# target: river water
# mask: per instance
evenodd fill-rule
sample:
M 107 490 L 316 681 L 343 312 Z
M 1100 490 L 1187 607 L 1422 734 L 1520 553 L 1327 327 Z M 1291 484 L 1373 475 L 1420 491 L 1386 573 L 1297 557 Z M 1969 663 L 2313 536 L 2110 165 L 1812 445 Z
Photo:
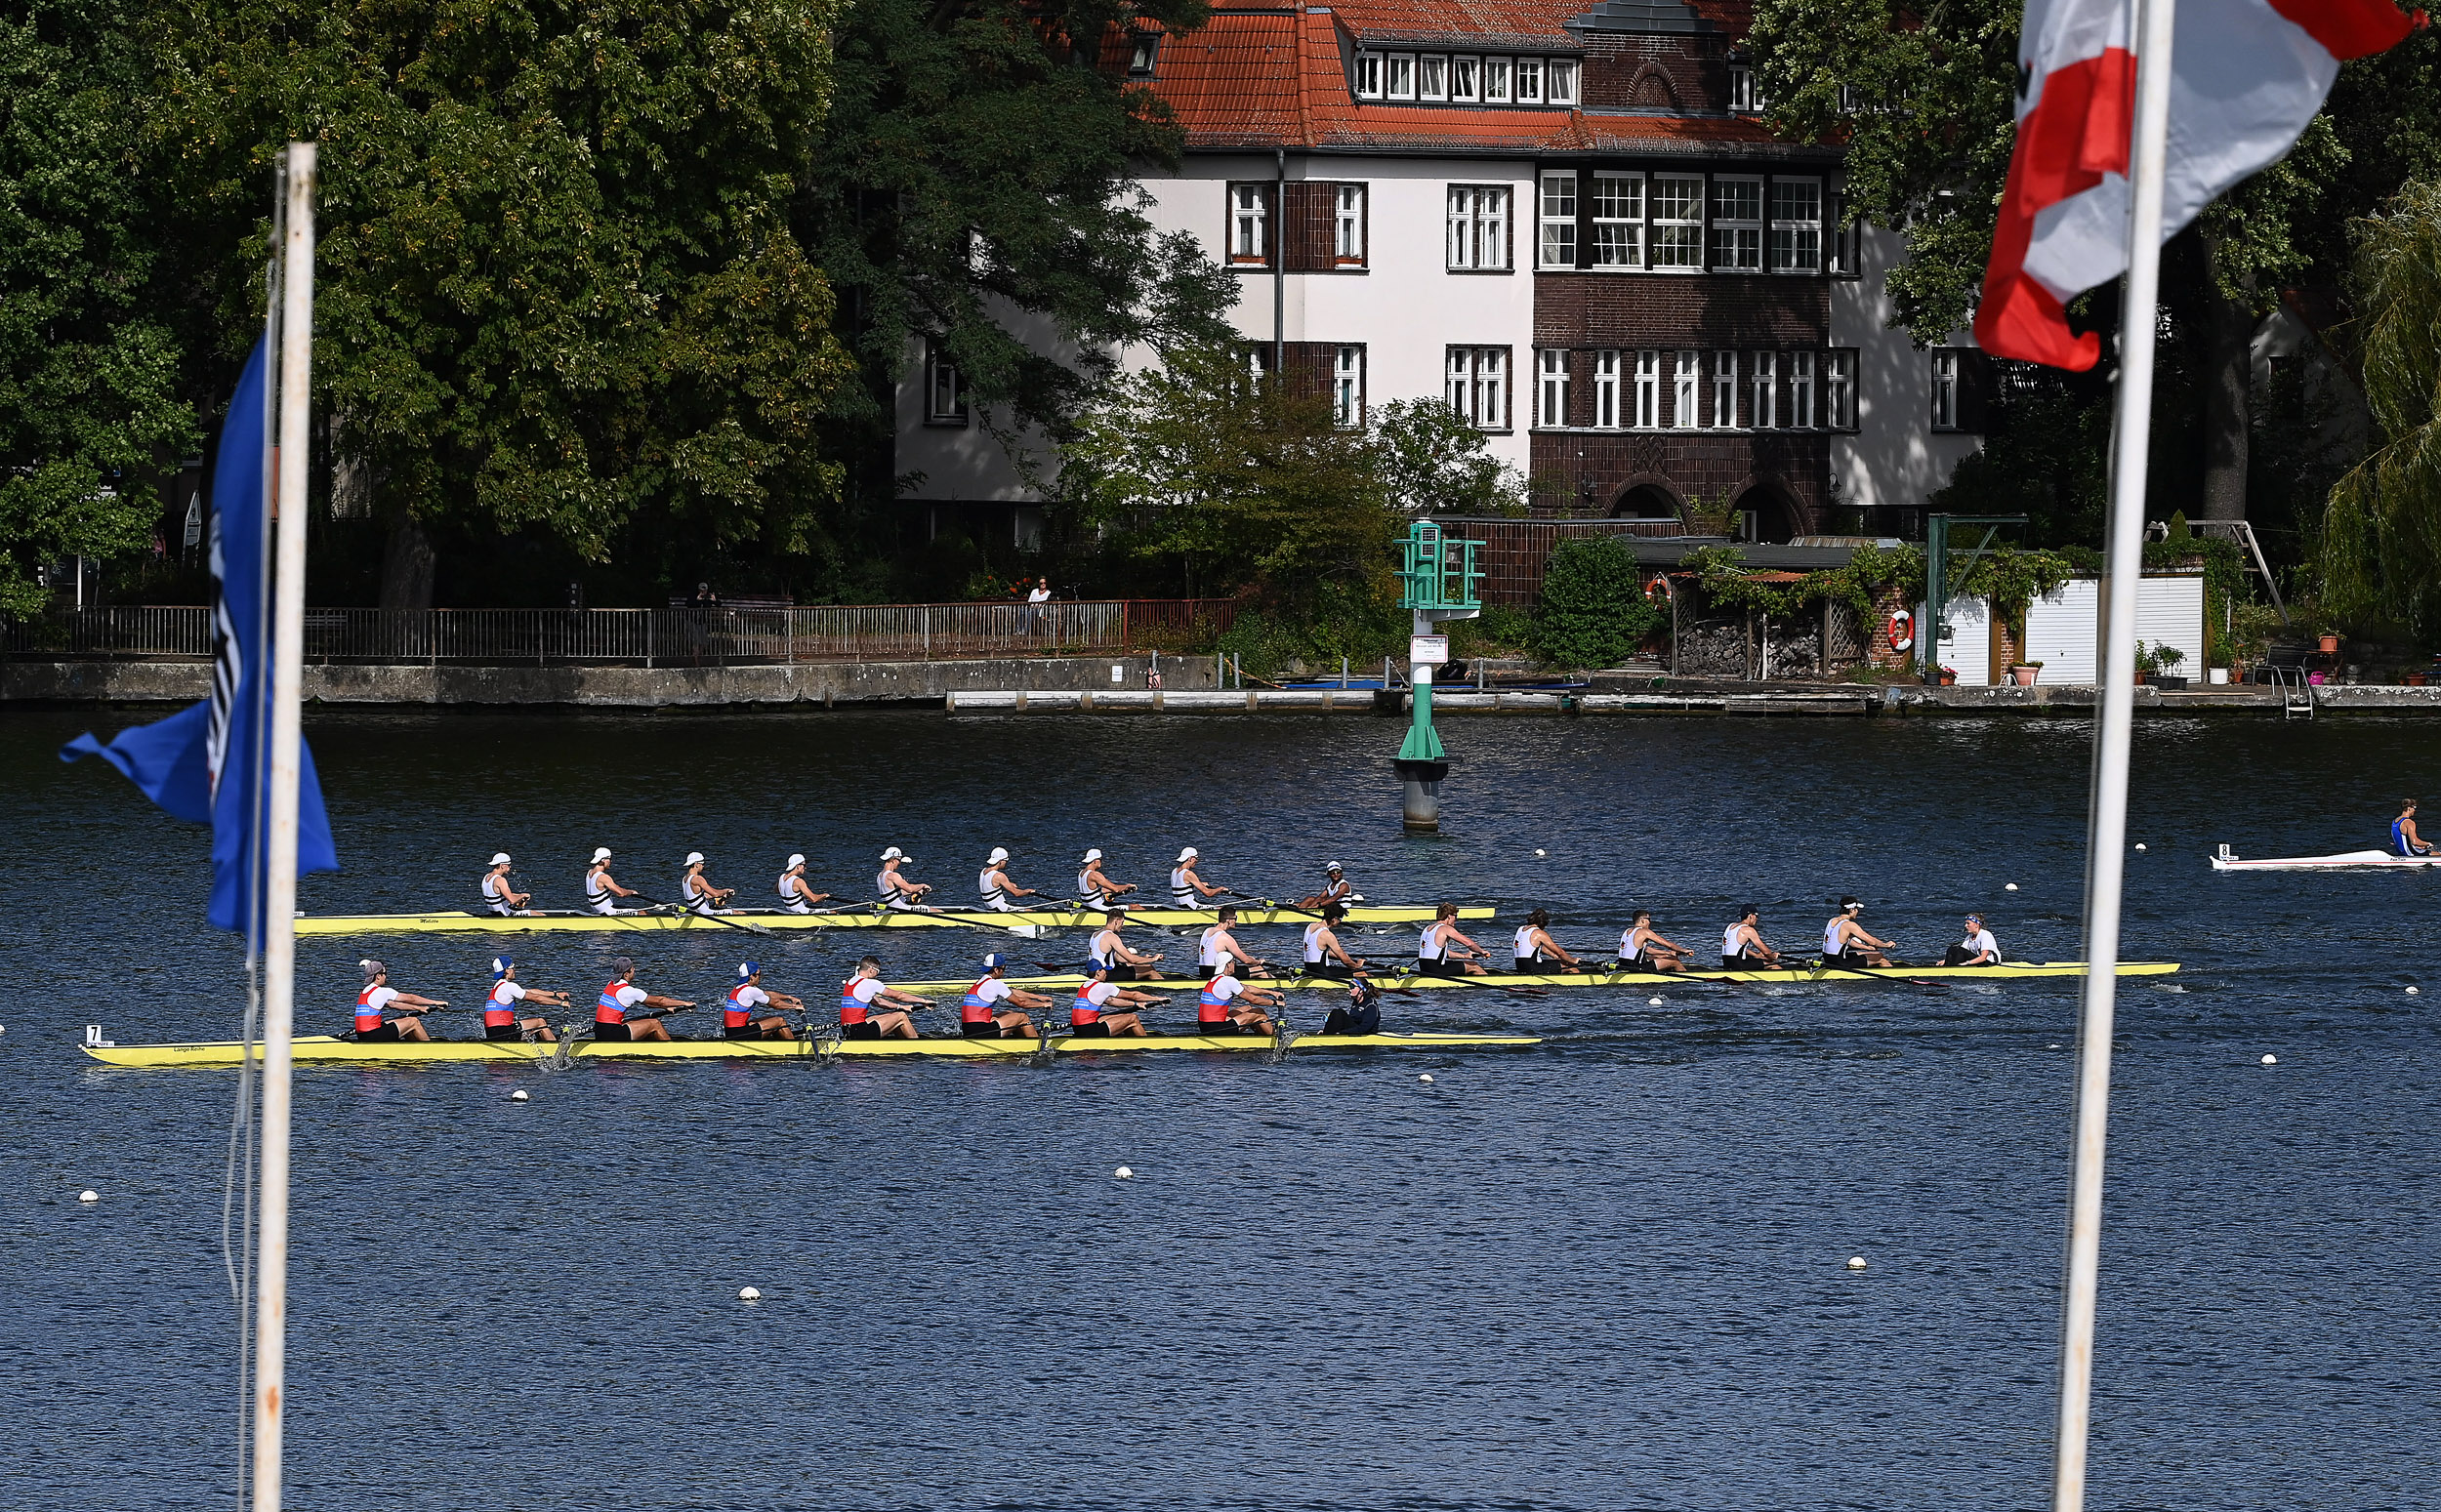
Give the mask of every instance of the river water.
M 2071 983 L 1727 987 L 1393 1000 L 1392 1027 L 1530 1029 L 1551 1042 L 1516 1053 L 841 1064 L 308 1069 L 298 1076 L 289 1501 L 311 1508 L 2035 1508 L 2045 1499 L 2074 1035 Z M 1567 943 L 1609 942 L 1632 902 L 1699 949 L 1751 898 L 1773 943 L 1803 948 L 1840 891 L 1921 960 L 1978 907 L 2013 958 L 2076 956 L 2088 729 L 2042 720 L 1453 719 L 1444 836 L 1400 836 L 1387 722 L 1360 719 L 344 714 L 310 719 L 346 874 L 305 881 L 310 913 L 462 907 L 491 851 L 509 849 L 545 904 L 568 905 L 592 846 L 612 845 L 630 885 L 673 889 L 684 851 L 757 897 L 792 849 L 852 892 L 893 842 L 953 899 L 998 843 L 1024 883 L 1063 881 L 1088 844 L 1146 883 L 1191 842 L 1215 879 L 1256 893 L 1301 892 L 1335 858 L 1372 898 L 1548 903 Z M 2284 1509 L 2428 1506 L 2441 1480 L 2434 1367 L 2436 1045 L 2422 984 L 2437 878 L 2214 876 L 2212 845 L 2285 855 L 2378 845 L 2394 800 L 2432 776 L 2430 724 L 2146 719 L 2138 727 L 2128 954 L 2186 963 L 2123 993 L 2097 1370 L 2094 1506 Z M 228 1076 L 94 1068 L 73 1046 L 91 1019 L 123 1042 L 232 1033 L 242 993 L 235 950 L 200 926 L 208 846 L 100 765 L 53 758 L 86 715 L 13 712 L 0 721 L 0 825 L 17 856 L 0 1107 L 0 1343 L 21 1428 L 1 1502 L 73 1509 L 228 1505 L 240 1398 L 220 1224 Z M 359 954 L 380 954 L 404 988 L 468 1002 L 484 987 L 491 938 L 430 935 L 300 942 L 302 1027 L 344 1027 Z M 891 977 L 954 976 L 993 942 L 959 930 L 752 939 L 770 984 L 824 1002 L 851 957 L 878 946 Z M 713 997 L 748 935 L 624 938 L 656 991 Z M 530 984 L 595 991 L 612 943 L 559 934 L 514 946 Z

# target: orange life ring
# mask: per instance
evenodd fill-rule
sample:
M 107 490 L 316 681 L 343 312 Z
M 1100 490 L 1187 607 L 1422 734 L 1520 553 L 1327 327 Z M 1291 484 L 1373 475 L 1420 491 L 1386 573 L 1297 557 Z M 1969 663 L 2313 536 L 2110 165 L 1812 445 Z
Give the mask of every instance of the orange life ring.
M 1885 632 L 1891 650 L 1902 653 L 1911 649 L 1915 642 L 1913 633 L 1914 617 L 1910 611 L 1901 608 L 1890 616 Z
M 1644 586 L 1644 597 L 1648 603 L 1653 601 L 1658 597 L 1664 600 L 1670 599 L 1674 593 L 1666 574 L 1657 574 Z

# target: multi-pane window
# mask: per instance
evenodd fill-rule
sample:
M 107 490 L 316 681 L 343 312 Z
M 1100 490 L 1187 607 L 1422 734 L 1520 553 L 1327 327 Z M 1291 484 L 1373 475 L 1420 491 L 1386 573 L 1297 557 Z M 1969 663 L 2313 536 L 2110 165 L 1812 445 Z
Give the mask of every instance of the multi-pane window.
M 926 419 L 928 424 L 963 426 L 969 423 L 967 396 L 959 371 L 938 342 L 928 340 L 926 346 Z
M 1861 228 L 1855 222 L 1849 222 L 1834 227 L 1831 232 L 1826 270 L 1833 276 L 1853 277 L 1859 274 L 1858 257 Z
M 1654 429 L 1659 427 L 1660 354 L 1657 349 L 1640 349 L 1635 354 L 1634 406 L 1632 423 L 1634 428 Z
M 1717 271 L 1753 271 L 1761 269 L 1762 217 L 1762 181 L 1758 178 L 1719 176 L 1712 181 L 1712 267 Z
M 1813 273 L 1821 269 L 1822 193 L 1820 181 L 1811 179 L 1775 179 L 1771 184 L 1770 266 L 1773 271 Z
M 1544 100 L 1544 61 L 1539 59 L 1521 59 L 1516 61 L 1515 93 L 1516 103 L 1524 104 L 1541 104 Z
M 1618 429 L 1621 424 L 1621 352 L 1615 349 L 1604 349 L 1593 352 L 1593 425 L 1597 429 Z
M 1538 354 L 1537 401 L 1536 424 L 1547 429 L 1566 426 L 1569 380 L 1567 352 L 1559 348 L 1542 348 Z
M 1546 267 L 1572 267 L 1576 266 L 1578 219 L 1578 178 L 1573 171 L 1543 174 L 1540 188 L 1540 265 Z
M 1734 62 L 1728 69 L 1729 97 L 1729 110 L 1739 113 L 1755 113 L 1766 107 L 1752 65 Z
M 1360 345 L 1344 345 L 1336 347 L 1332 392 L 1335 424 L 1343 428 L 1358 428 L 1364 424 L 1364 365 L 1365 347 Z
M 1738 420 L 1737 393 L 1739 367 L 1738 353 L 1732 350 L 1716 350 L 1712 356 L 1712 424 L 1714 429 L 1736 429 Z
M 1670 424 L 1675 429 L 1695 429 L 1698 424 L 1698 397 L 1700 386 L 1700 354 L 1694 350 L 1682 349 L 1676 353 L 1673 390 L 1673 405 Z
M 1508 222 L 1510 189 L 1505 186 L 1452 185 L 1447 195 L 1447 266 L 1460 270 L 1504 270 L 1510 266 Z
M 1827 428 L 1836 430 L 1849 430 L 1855 429 L 1855 353 L 1850 350 L 1834 350 L 1825 354 L 1823 371 Z
M 1777 354 L 1770 351 L 1757 351 L 1750 354 L 1749 363 L 1751 396 L 1749 418 L 1750 428 L 1757 429 L 1776 429 L 1778 425 L 1777 406 Z
M 1373 53 L 1359 53 L 1355 61 L 1353 92 L 1360 99 L 1378 99 L 1383 97 L 1383 60 L 1381 55 Z
M 1854 114 L 1861 110 L 1863 96 L 1854 84 L 1843 83 L 1839 86 L 1838 95 L 1838 108 L 1841 113 Z
M 1569 59 L 1551 59 L 1546 69 L 1545 92 L 1549 104 L 1572 104 L 1576 102 L 1579 65 L 1577 61 Z
M 1648 266 L 1658 269 L 1700 270 L 1703 261 L 1704 179 L 1700 176 L 1658 174 L 1650 182 L 1651 224 Z
M 1413 100 L 1415 96 L 1415 55 L 1392 54 L 1385 56 L 1385 96 L 1391 100 Z
M 1453 410 L 1477 429 L 1493 430 L 1507 429 L 1507 348 L 1498 347 L 1452 347 L 1448 348 L 1446 397 Z
M 1269 186 L 1262 184 L 1237 184 L 1229 185 L 1230 211 L 1229 261 L 1233 264 L 1267 265 L 1269 260 Z
M 1428 55 L 1418 58 L 1417 92 L 1419 100 L 1436 102 L 1446 101 L 1449 97 L 1448 83 L 1449 58 L 1439 55 Z
M 1598 266 L 1635 267 L 1643 266 L 1644 179 L 1640 174 L 1595 173 L 1593 187 L 1593 265 Z
M 1450 99 L 1457 102 L 1479 102 L 1481 99 L 1481 59 L 1473 57 L 1453 57 L 1450 65 Z
M 1360 184 L 1342 184 L 1336 187 L 1335 209 L 1334 259 L 1340 265 L 1362 265 L 1366 257 L 1365 215 L 1365 185 Z
M 1508 58 L 1488 57 L 1483 60 L 1482 87 L 1483 99 L 1486 103 L 1508 103 L 1511 100 L 1513 61 Z
M 1959 359 L 1956 350 L 1935 350 L 1929 354 L 1932 385 L 1930 423 L 1934 430 L 1953 430 L 1959 428 Z
M 1815 389 L 1816 354 L 1811 351 L 1793 351 L 1787 357 L 1788 423 L 1792 429 L 1812 429 L 1815 424 Z

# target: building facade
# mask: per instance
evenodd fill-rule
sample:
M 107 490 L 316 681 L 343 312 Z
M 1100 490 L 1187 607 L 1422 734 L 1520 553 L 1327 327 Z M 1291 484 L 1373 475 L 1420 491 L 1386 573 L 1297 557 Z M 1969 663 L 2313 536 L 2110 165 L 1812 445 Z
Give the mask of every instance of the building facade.
M 1536 514 L 1642 520 L 1654 535 L 1711 526 L 1760 542 L 1820 534 L 1911 534 L 1925 498 L 1977 444 L 1980 359 L 1967 336 L 1926 351 L 1890 329 L 1883 276 L 1898 255 L 1896 239 L 1842 214 L 1839 150 L 1785 142 L 1764 128 L 1745 38 L 1749 6 L 1702 0 L 1344 0 L 1330 7 L 1219 0 L 1205 27 L 1178 37 L 1147 28 L 1122 40 L 1111 61 L 1160 94 L 1186 131 L 1182 169 L 1143 183 L 1157 228 L 1191 233 L 1239 279 L 1236 322 L 1254 363 L 1330 397 L 1345 425 L 1394 399 L 1442 396 L 1528 479 Z M 900 471 L 954 479 L 959 500 L 1025 501 L 1021 470 L 989 457 L 976 430 L 919 396 L 902 403 Z M 930 394 L 938 377 L 912 362 L 908 387 Z

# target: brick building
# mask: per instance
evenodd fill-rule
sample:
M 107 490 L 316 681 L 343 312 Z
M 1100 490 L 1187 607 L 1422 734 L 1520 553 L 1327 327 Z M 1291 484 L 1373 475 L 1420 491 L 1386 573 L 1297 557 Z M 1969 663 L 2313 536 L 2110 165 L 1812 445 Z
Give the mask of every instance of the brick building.
M 1236 321 L 1257 361 L 1331 395 L 1347 425 L 1388 399 L 1442 395 L 1532 480 L 1536 513 L 1671 522 L 1725 517 L 1737 535 L 1769 542 L 1821 533 L 1911 534 L 1925 497 L 1977 443 L 1979 361 L 1967 335 L 1928 351 L 1889 329 L 1882 276 L 1897 255 L 1896 238 L 1842 214 L 1838 149 L 1781 141 L 1761 124 L 1740 0 L 1342 0 L 1331 7 L 1218 0 L 1208 25 L 1182 37 L 1145 29 L 1121 42 L 1112 60 L 1164 97 L 1187 133 L 1182 170 L 1144 182 L 1158 228 L 1190 232 L 1240 278 Z M 995 454 L 937 367 L 914 352 L 901 397 L 900 471 L 924 473 L 919 503 L 1013 506 L 1020 538 L 1027 528 L 1022 471 Z

